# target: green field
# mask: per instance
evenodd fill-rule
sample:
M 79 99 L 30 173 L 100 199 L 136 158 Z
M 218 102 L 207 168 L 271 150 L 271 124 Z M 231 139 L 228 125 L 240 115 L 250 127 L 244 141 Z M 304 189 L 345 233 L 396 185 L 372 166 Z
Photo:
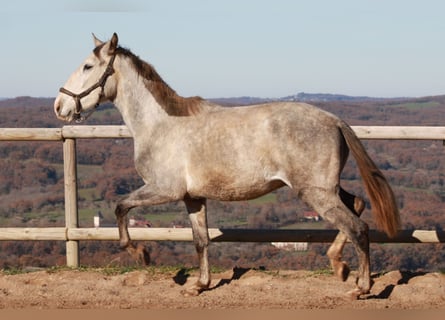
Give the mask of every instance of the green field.
M 250 203 L 248 204 L 259 205 L 272 203 L 276 203 L 277 201 L 277 197 L 275 193 L 270 193 L 252 200 L 247 201 Z

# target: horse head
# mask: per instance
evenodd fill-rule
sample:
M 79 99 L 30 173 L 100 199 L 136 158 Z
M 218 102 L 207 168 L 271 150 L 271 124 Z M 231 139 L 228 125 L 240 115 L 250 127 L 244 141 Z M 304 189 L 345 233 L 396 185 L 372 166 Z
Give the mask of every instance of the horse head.
M 115 32 L 109 42 L 102 42 L 93 35 L 95 47 L 92 54 L 74 71 L 60 91 L 54 103 L 54 111 L 59 119 L 70 122 L 74 120 L 77 121 L 82 121 L 85 115 L 93 112 L 100 103 L 111 100 L 114 97 L 116 89 L 116 78 L 113 65 L 118 44 L 118 37 Z

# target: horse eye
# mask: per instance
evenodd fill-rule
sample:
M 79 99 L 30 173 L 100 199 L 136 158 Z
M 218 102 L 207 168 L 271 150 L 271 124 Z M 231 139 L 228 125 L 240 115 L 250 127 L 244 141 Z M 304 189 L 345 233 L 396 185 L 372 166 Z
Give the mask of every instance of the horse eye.
M 84 71 L 90 70 L 93 66 L 88 64 L 85 64 L 83 68 Z

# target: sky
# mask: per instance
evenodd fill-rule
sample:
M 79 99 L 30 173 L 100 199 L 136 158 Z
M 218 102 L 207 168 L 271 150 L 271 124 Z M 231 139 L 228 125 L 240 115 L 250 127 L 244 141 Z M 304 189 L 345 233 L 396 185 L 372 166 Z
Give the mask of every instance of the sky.
M 198 95 L 207 98 L 245 96 L 266 97 L 280 97 L 299 93 L 334 93 L 358 96 L 389 97 L 415 97 L 445 94 L 445 0 L 412 0 L 229 0 L 220 1 L 202 0 L 125 0 L 3 0 L 0 9 L 0 97 L 32 96 L 41 97 L 54 97 L 70 75 L 94 49 L 91 33 L 107 41 L 115 31 L 118 35 L 121 46 L 128 48 L 144 60 L 152 64 L 167 83 L 182 96 Z

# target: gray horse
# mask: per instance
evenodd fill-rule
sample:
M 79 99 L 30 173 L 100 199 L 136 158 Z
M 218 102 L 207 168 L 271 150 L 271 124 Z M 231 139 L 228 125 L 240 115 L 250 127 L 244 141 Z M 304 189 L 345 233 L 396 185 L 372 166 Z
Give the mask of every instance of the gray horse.
M 55 100 L 54 108 L 57 117 L 65 121 L 81 121 L 102 102 L 112 101 L 119 110 L 134 139 L 135 167 L 145 184 L 118 203 L 115 211 L 119 229 L 121 247 L 136 255 L 145 255 L 145 251 L 130 241 L 126 216 L 130 209 L 138 206 L 159 204 L 179 200 L 184 201 L 191 221 L 193 236 L 200 263 L 200 275 L 197 282 L 185 290 L 186 295 L 196 295 L 210 287 L 210 274 L 208 260 L 209 240 L 206 213 L 206 199 L 227 201 L 252 199 L 284 186 L 292 188 L 297 196 L 341 231 L 328 253 L 335 271 L 344 281 L 348 273 L 347 265 L 341 261 L 341 251 L 346 239 L 350 239 L 358 255 L 359 265 L 357 287 L 348 293 L 355 297 L 368 293 L 371 286 L 370 274 L 368 225 L 358 218 L 364 207 L 363 200 L 343 190 L 340 184 L 340 176 L 350 149 L 357 162 L 370 201 L 377 226 L 391 236 L 396 235 L 400 222 L 394 195 L 386 179 L 367 154 L 363 146 L 350 127 L 336 116 L 310 105 L 301 103 L 273 103 L 244 107 L 222 107 L 197 97 L 185 98 L 178 95 L 161 78 L 153 67 L 128 50 L 118 46 L 118 38 L 115 33 L 109 42 L 103 42 L 94 37 L 95 47 L 92 53 L 70 77 Z

